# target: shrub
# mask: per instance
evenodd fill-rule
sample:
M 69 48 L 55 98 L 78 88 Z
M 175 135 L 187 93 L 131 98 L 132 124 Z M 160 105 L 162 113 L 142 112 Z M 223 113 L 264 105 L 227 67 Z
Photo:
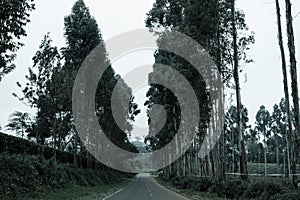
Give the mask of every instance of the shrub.
M 162 180 L 170 182 L 174 186 L 181 189 L 192 189 L 196 191 L 205 192 L 215 194 L 220 197 L 231 199 L 242 199 L 265 200 L 287 200 L 285 199 L 294 200 L 300 200 L 300 191 L 296 190 L 291 190 L 291 185 L 281 182 L 276 181 L 278 180 L 258 181 L 251 183 L 237 179 L 235 180 L 228 180 L 225 184 L 218 182 L 212 180 L 207 178 L 187 177 L 182 177 L 172 176 L 169 178 L 163 175 L 164 174 L 159 174 L 159 176 Z
M 246 189 L 247 189 L 247 182 L 244 182 L 240 180 L 236 180 L 232 181 L 229 181 L 225 186 L 223 189 L 223 196 L 227 198 L 229 198 L 236 199 L 241 197 Z
M 0 155 L 0 181 L 1 185 L 0 190 L 0 199 L 2 199 L 1 196 L 9 196 L 14 198 L 16 194 L 29 192 L 29 191 L 38 189 L 42 184 L 42 180 L 37 178 L 39 174 L 38 170 L 34 167 L 36 164 L 36 160 L 32 157 L 25 157 L 18 155 L 13 156 L 5 155 Z
M 206 178 L 199 178 L 201 179 L 197 179 L 195 183 L 192 187 L 194 190 L 202 192 L 207 192 L 212 185 L 213 183 L 210 179 Z
M 259 182 L 255 182 L 250 184 L 247 189 L 244 193 L 244 197 L 250 198 L 253 199 L 271 199 L 274 195 L 278 194 L 282 191 L 284 186 L 281 183 L 268 181 L 261 181 Z
M 188 177 L 175 177 L 170 180 L 172 184 L 173 185 L 178 188 L 181 189 L 185 189 L 190 188 L 192 187 L 191 183 L 192 185 L 192 178 Z
M 300 198 L 300 191 L 292 190 L 288 190 L 284 192 L 286 193 L 285 194 L 281 194 L 277 195 L 276 199 L 279 200 L 299 200 Z
M 20 138 L 0 133 L 0 154 L 7 154 L 14 155 L 12 154 L 33 155 L 43 155 L 45 159 L 49 159 L 53 157 L 54 153 L 54 149 L 47 146 L 43 146 L 39 144 L 31 142 L 27 140 Z M 66 163 L 73 164 L 74 156 L 73 154 L 69 152 L 61 151 L 56 150 L 56 157 L 57 161 L 64 164 Z M 86 167 L 86 158 L 82 156 L 82 159 L 84 167 Z M 95 159 L 91 161 L 95 162 Z
M 19 155 L 0 154 L 0 194 L 0 199 L 16 199 L 18 195 L 19 197 L 26 193 L 38 191 L 48 188 L 58 188 L 67 187 L 71 184 L 75 184 L 83 186 L 92 186 L 99 185 L 103 183 L 110 183 L 120 181 L 122 176 L 123 175 L 118 172 L 106 170 L 106 171 L 101 170 L 81 169 L 74 168 L 72 165 L 66 164 L 54 164 L 54 162 L 45 160 L 37 156 Z

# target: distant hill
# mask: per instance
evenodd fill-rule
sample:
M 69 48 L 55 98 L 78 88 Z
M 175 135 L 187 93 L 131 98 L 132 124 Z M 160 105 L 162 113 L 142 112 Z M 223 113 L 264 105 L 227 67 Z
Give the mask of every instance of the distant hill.
M 135 140 L 137 141 L 132 141 L 132 144 L 135 145 L 140 153 L 147 153 L 147 145 L 143 142 L 139 141 Z

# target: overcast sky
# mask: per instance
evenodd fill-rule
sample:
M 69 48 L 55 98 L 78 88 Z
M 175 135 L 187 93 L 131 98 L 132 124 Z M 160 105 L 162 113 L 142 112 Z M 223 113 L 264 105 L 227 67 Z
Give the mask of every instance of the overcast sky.
M 249 109 L 250 121 L 253 124 L 255 120 L 255 115 L 261 105 L 265 105 L 271 113 L 274 103 L 278 103 L 283 95 L 282 77 L 280 55 L 277 40 L 277 29 L 275 7 L 274 0 L 241 0 L 237 2 L 239 8 L 243 9 L 246 15 L 246 21 L 250 28 L 255 32 L 256 44 L 252 46 L 249 56 L 256 62 L 244 67 L 243 77 L 241 78 L 242 84 L 242 102 Z M 7 124 L 7 120 L 10 114 L 16 110 L 24 112 L 32 112 L 31 109 L 25 106 L 12 96 L 12 92 L 21 93 L 15 83 L 19 81 L 24 83 L 27 72 L 27 68 L 32 65 L 32 58 L 37 50 L 40 43 L 46 33 L 50 31 L 54 44 L 60 48 L 64 46 L 65 40 L 63 36 L 63 18 L 70 13 L 75 0 L 41 0 L 36 2 L 36 9 L 31 16 L 31 21 L 26 28 L 28 36 L 21 40 L 26 45 L 18 51 L 16 61 L 17 69 L 12 73 L 4 78 L 0 85 L 1 96 L 0 101 L 1 110 L 0 121 L 2 128 Z M 86 5 L 90 8 L 91 13 L 95 18 L 101 30 L 104 40 L 108 39 L 123 32 L 145 27 L 144 22 L 147 13 L 151 8 L 154 0 L 85 0 Z M 114 64 L 117 72 L 123 74 L 130 69 L 139 66 L 153 63 L 153 52 L 151 51 L 137 53 L 123 58 Z M 297 60 L 300 64 L 300 30 L 300 16 L 295 18 L 294 23 L 295 28 Z M 145 96 L 146 87 L 135 92 L 138 99 L 143 103 Z M 293 0 L 293 13 L 295 17 L 300 11 L 300 1 Z M 145 116 L 140 116 L 138 122 L 141 126 L 146 125 Z M 284 1 L 280 0 L 283 6 Z

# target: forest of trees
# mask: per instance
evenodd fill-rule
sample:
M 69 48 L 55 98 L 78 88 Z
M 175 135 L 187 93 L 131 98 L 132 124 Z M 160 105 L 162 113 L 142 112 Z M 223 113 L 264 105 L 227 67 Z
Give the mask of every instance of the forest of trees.
M 27 105 L 37 110 L 36 116 L 29 121 L 27 113 L 14 113 L 8 126 L 11 130 L 15 129 L 18 133 L 21 128 L 23 138 L 25 130 L 28 137 L 43 145 L 47 144 L 58 150 L 63 151 L 67 150 L 74 153 L 74 165 L 77 166 L 77 154 L 89 157 L 89 153 L 80 139 L 76 132 L 72 110 L 72 90 L 77 72 L 81 64 L 90 51 L 103 42 L 100 30 L 95 20 L 90 14 L 89 10 L 85 5 L 83 1 L 79 0 L 74 4 L 71 14 L 65 17 L 64 22 L 64 32 L 67 46 L 60 50 L 52 44 L 50 33 L 46 34 L 40 45 L 39 49 L 33 57 L 33 66 L 29 68 L 28 75 L 26 75 L 27 83 L 23 84 L 16 82 L 22 91 L 22 95 L 17 95 L 19 91 L 12 94 Z M 114 87 L 120 78 L 114 71 L 110 66 L 98 85 L 100 91 L 97 95 L 97 99 L 109 99 Z M 108 126 L 104 128 L 106 134 L 113 132 L 113 137 L 110 138 L 113 142 L 127 150 L 136 151 L 134 146 L 129 143 L 127 135 L 121 131 L 116 132 L 116 127 Z M 110 121 L 112 116 L 108 111 L 104 113 L 100 111 L 110 109 L 110 101 L 98 101 L 96 105 L 99 123 Z M 128 131 L 132 131 L 132 125 L 129 123 L 134 119 L 133 115 L 137 109 L 136 104 L 131 102 L 131 109 L 124 106 L 119 108 L 125 110 L 118 112 L 124 115 L 123 119 Z M 131 92 L 131 89 L 122 80 L 124 91 L 118 91 L 125 93 L 118 95 L 121 97 Z M 106 56 L 106 52 L 103 52 L 102 59 L 108 66 L 110 62 Z M 128 102 L 122 103 L 122 98 L 117 101 L 123 105 Z M 27 116 L 26 120 L 23 115 Z M 55 150 L 54 155 L 55 160 Z
M 255 42 L 255 35 L 247 25 L 244 12 L 236 7 L 236 0 L 156 0 L 145 20 L 145 25 L 160 41 L 164 33 L 156 30 L 177 31 L 185 34 L 200 44 L 213 59 L 222 78 L 222 86 L 235 95 L 234 105 L 230 105 L 223 111 L 225 118 L 222 133 L 216 145 L 208 147 L 211 151 L 203 158 L 198 154 L 206 135 L 212 133 L 217 121 L 211 116 L 213 108 L 208 87 L 203 79 L 186 59 L 167 51 L 159 49 L 154 52 L 155 62 L 149 79 L 159 76 L 176 83 L 173 75 L 161 71 L 157 64 L 169 66 L 179 72 L 192 86 L 196 95 L 201 116 L 199 124 L 195 128 L 181 123 L 181 106 L 173 92 L 162 85 L 150 84 L 145 104 L 149 118 L 149 136 L 145 138 L 148 151 L 154 151 L 162 148 L 172 140 L 176 140 L 177 147 L 173 151 L 183 154 L 180 158 L 160 171 L 168 180 L 177 177 L 204 177 L 223 184 L 233 177 L 238 177 L 243 181 L 248 181 L 253 174 L 249 166 L 254 163 L 259 164 L 259 175 L 266 179 L 270 176 L 281 177 L 296 188 L 298 187 L 297 172 L 300 165 L 300 126 L 298 84 L 295 39 L 292 11 L 293 7 L 290 0 L 285 0 L 284 10 L 278 0 L 274 0 L 275 9 L 277 15 L 278 41 L 281 59 L 281 66 L 273 66 L 282 69 L 283 80 L 277 80 L 283 83 L 284 97 L 269 110 L 263 105 L 257 110 L 254 125 L 249 124 L 248 108 L 243 105 L 243 99 L 240 81 L 241 72 L 247 64 L 254 62 L 248 55 L 248 51 Z M 60 49 L 53 44 L 50 33 L 46 33 L 32 60 L 33 65 L 29 67 L 25 83 L 17 82 L 20 91 L 12 91 L 15 98 L 36 111 L 34 116 L 17 111 L 12 113 L 3 129 L 14 132 L 21 137 L 43 146 L 52 147 L 51 160 L 57 163 L 57 152 L 68 152 L 73 155 L 72 165 L 82 169 L 82 158 L 87 159 L 87 167 L 91 166 L 92 156 L 85 146 L 89 145 L 97 147 L 95 141 L 79 138 L 75 124 L 76 119 L 72 112 L 72 92 L 76 76 L 81 65 L 89 53 L 99 45 L 105 46 L 100 29 L 83 0 L 77 0 L 73 6 L 70 14 L 64 18 L 64 35 L 66 45 Z M 95 101 L 95 111 L 98 121 L 108 138 L 115 144 L 125 150 L 138 153 L 137 149 L 129 140 L 130 133 L 133 129 L 133 122 L 140 109 L 135 102 L 132 90 L 120 76 L 116 74 L 105 50 L 101 56 L 103 65 L 109 66 L 98 83 Z M 14 62 L 17 50 L 23 45 L 20 36 L 26 36 L 25 25 L 30 22 L 30 12 L 35 9 L 34 0 L 5 0 L 0 2 L 0 80 L 15 68 Z M 153 104 L 159 104 L 163 106 L 167 114 L 166 124 L 158 134 L 153 134 L 156 130 L 151 125 L 162 119 L 150 117 Z M 125 132 L 115 124 L 111 106 L 111 97 L 117 83 L 121 84 L 117 101 L 119 105 L 118 110 Z M 186 140 L 176 135 L 180 125 L 187 131 L 196 131 L 197 135 L 187 152 L 181 152 Z M 82 102 L 78 107 L 85 111 L 91 103 Z M 276 165 L 276 173 L 267 171 L 270 163 Z M 227 102 L 226 95 L 222 93 L 222 101 Z M 91 131 L 88 123 L 85 128 L 86 132 Z M 285 15 L 285 29 L 281 15 Z M 39 148 L 40 154 L 43 155 L 44 148 Z M 83 86 L 90 80 L 82 80 Z M 286 38 L 288 43 L 284 44 Z M 125 101 L 131 99 L 130 103 Z
M 284 97 L 279 104 L 274 105 L 274 109 L 271 113 L 263 106 L 257 111 L 255 127 L 251 127 L 248 122 L 248 111 L 242 104 L 241 90 L 239 76 L 243 66 L 254 61 L 247 57 L 247 51 L 255 41 L 254 33 L 250 31 L 246 23 L 243 11 L 236 8 L 234 0 L 185 1 L 171 0 L 167 1 L 157 0 L 147 15 L 146 24 L 150 31 L 156 32 L 156 29 L 163 27 L 167 30 L 173 30 L 182 32 L 194 39 L 206 49 L 214 60 L 223 78 L 224 87 L 229 88 L 235 92 L 236 100 L 236 106 L 230 106 L 226 114 L 224 133 L 217 144 L 207 157 L 200 160 L 198 154 L 199 148 L 207 131 L 207 125 L 211 122 L 204 116 L 198 127 L 198 136 L 188 152 L 173 164 L 163 170 L 164 174 L 170 177 L 175 175 L 180 176 L 193 175 L 208 176 L 220 181 L 226 181 L 226 173 L 238 173 L 242 179 L 248 179 L 247 163 L 252 162 L 261 163 L 275 163 L 282 166 L 281 173 L 286 175 L 297 188 L 296 165 L 299 155 L 297 155 L 299 131 L 299 110 L 294 36 L 290 1 L 286 1 L 287 34 L 291 68 L 290 73 L 292 90 L 293 105 L 290 104 L 287 69 L 283 44 L 282 40 L 281 13 L 278 1 L 276 1 L 276 8 L 278 19 L 278 39 L 282 55 L 282 68 L 284 80 Z M 180 110 L 178 102 L 174 99 L 173 95 L 168 89 L 158 85 L 152 85 L 147 95 L 150 99 L 146 103 L 151 111 L 151 105 L 158 103 L 164 105 L 169 114 L 167 120 L 168 124 L 157 136 L 146 138 L 152 149 L 159 149 L 174 137 L 180 120 Z M 186 77 L 197 93 L 202 112 L 209 114 L 207 103 L 209 94 L 203 80 L 195 75 L 187 62 L 177 56 L 159 49 L 155 54 L 156 63 L 164 64 L 174 68 Z M 162 76 L 172 78 L 172 75 L 162 74 Z M 264 174 L 267 175 L 267 168 L 265 164 Z M 155 64 L 153 74 L 161 74 L 156 72 Z
M 246 52 L 254 41 L 254 36 L 245 23 L 245 16 L 241 10 L 235 10 L 235 1 L 200 1 L 202 2 L 193 1 L 185 2 L 173 0 L 175 1 L 156 1 L 152 9 L 148 14 L 146 22 L 147 27 L 151 30 L 161 27 L 182 32 L 194 39 L 208 51 L 214 60 L 219 70 L 222 75 L 225 86 L 231 85 L 234 78 L 237 100 L 237 107 L 241 108 L 239 78 L 239 69 L 242 64 L 252 62 L 252 60 L 247 58 Z M 191 173 L 214 177 L 219 180 L 225 181 L 226 162 L 225 151 L 226 140 L 224 135 L 220 138 L 219 142 L 209 155 L 204 160 L 199 160 L 197 153 L 207 131 L 208 124 L 214 122 L 209 122 L 208 117 L 203 117 L 199 125 L 198 137 L 194 144 L 186 154 L 168 169 L 169 175 L 176 173 L 184 176 Z M 201 111 L 209 114 L 209 109 L 207 104 L 208 96 L 207 90 L 204 82 L 198 77 L 191 73 L 192 69 L 187 63 L 173 55 L 159 51 L 155 54 L 156 62 L 168 65 L 173 67 L 186 77 L 197 92 L 199 96 L 199 106 L 202 106 Z M 247 174 L 246 157 L 246 152 L 244 138 L 244 131 L 242 131 L 241 119 L 241 109 L 237 109 L 236 121 L 239 141 L 238 146 L 240 169 L 242 177 L 246 178 Z M 153 88 L 147 95 L 151 97 L 149 104 L 159 101 L 163 100 L 162 104 L 169 104 L 168 109 L 173 113 L 172 117 L 177 118 L 180 116 L 176 111 L 176 102 L 172 101 L 172 97 L 166 89 L 162 88 Z M 168 127 L 165 134 L 158 137 L 172 137 Z M 176 133 L 176 122 L 175 125 L 169 124 Z M 192 165 L 194 161 L 201 164 Z M 151 144 L 157 147 L 157 144 Z M 171 101 L 167 101 L 168 97 Z

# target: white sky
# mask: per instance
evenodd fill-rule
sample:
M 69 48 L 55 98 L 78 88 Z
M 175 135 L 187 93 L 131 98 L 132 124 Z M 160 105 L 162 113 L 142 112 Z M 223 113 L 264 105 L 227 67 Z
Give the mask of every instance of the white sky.
M 238 7 L 243 9 L 246 15 L 246 22 L 255 33 L 256 43 L 252 48 L 249 54 L 255 62 L 244 67 L 247 78 L 247 82 L 242 84 L 242 102 L 248 108 L 251 122 L 253 124 L 255 120 L 255 115 L 261 105 L 265 105 L 271 113 L 274 103 L 278 103 L 283 95 L 282 77 L 280 55 L 277 40 L 277 29 L 275 7 L 274 0 L 237 0 Z M 26 28 L 28 36 L 21 40 L 26 45 L 18 51 L 16 61 L 17 69 L 12 73 L 6 76 L 0 84 L 1 97 L 0 100 L 1 113 L 0 118 L 0 123 L 2 130 L 7 123 L 8 116 L 16 110 L 24 112 L 32 112 L 29 108 L 25 106 L 12 96 L 12 92 L 16 92 L 20 94 L 20 90 L 16 85 L 17 80 L 24 84 L 27 72 L 27 68 L 32 65 L 32 58 L 37 50 L 40 43 L 46 33 L 50 31 L 54 44 L 60 48 L 64 46 L 63 27 L 64 17 L 70 13 L 75 0 L 41 0 L 36 2 L 36 9 L 31 16 L 31 21 Z M 90 8 L 91 13 L 96 19 L 103 36 L 104 41 L 118 34 L 135 29 L 145 27 L 144 21 L 146 17 L 146 13 L 151 9 L 154 0 L 85 0 L 86 5 Z M 153 52 L 149 51 L 128 56 L 115 63 L 114 67 L 119 67 L 116 71 L 122 74 L 132 67 L 150 64 L 153 62 Z M 300 16 L 294 20 L 296 43 L 296 47 L 300 47 Z M 300 10 L 300 1 L 293 0 L 293 11 L 295 17 Z M 143 102 L 145 98 L 143 98 L 146 87 L 142 90 L 137 91 L 136 96 Z M 142 126 L 146 126 L 145 116 L 141 116 L 137 119 L 137 123 Z M 300 64 L 300 48 L 296 48 L 297 60 Z M 282 6 L 285 1 L 281 0 Z M 245 81 L 245 77 L 240 80 Z

